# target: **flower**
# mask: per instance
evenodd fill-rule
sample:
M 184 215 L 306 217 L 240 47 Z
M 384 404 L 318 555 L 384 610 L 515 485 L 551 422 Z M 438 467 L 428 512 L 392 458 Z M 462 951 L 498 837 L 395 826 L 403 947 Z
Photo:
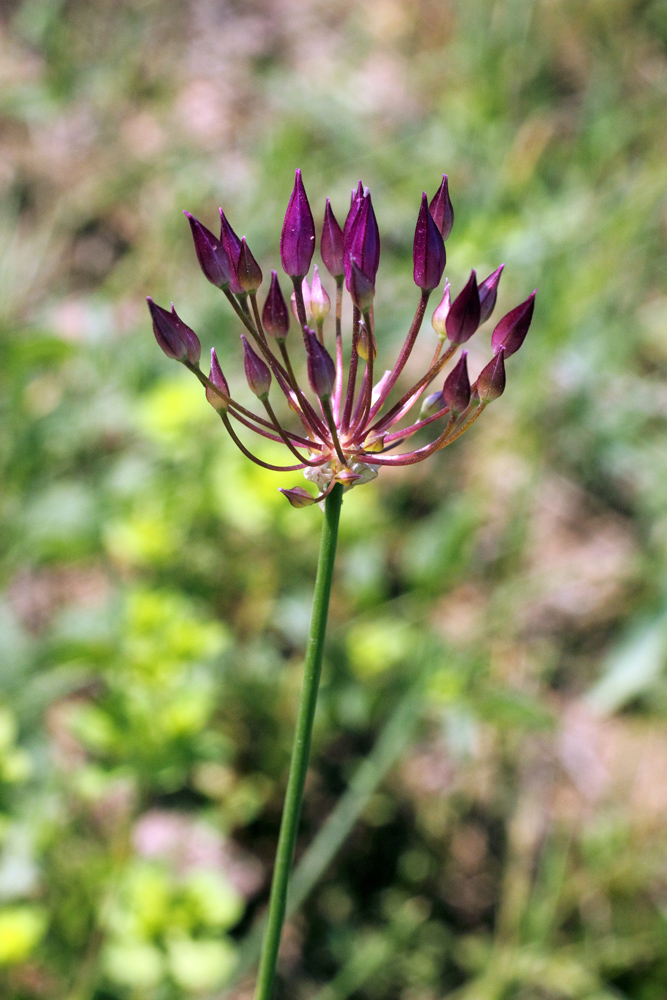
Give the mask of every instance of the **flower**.
M 417 419 L 407 416 L 459 350 L 494 311 L 503 264 L 478 285 L 475 270 L 459 294 L 452 299 L 448 280 L 431 322 L 438 339 L 427 371 L 394 403 L 389 399 L 407 364 L 422 325 L 431 293 L 441 282 L 446 260 L 444 241 L 449 236 L 454 218 L 446 174 L 431 202 L 423 193 L 414 237 L 413 276 L 420 293 L 415 315 L 395 364 L 375 382 L 376 337 L 373 306 L 380 255 L 380 236 L 369 192 L 360 181 L 352 193 L 350 208 L 342 230 L 327 198 L 321 240 L 321 259 L 335 283 L 335 310 L 315 265 L 310 285 L 307 278 L 315 248 L 315 226 L 301 174 L 298 170 L 282 230 L 280 253 L 284 270 L 292 282 L 292 311 L 300 330 L 307 377 L 306 388 L 298 381 L 288 345 L 290 313 L 275 270 L 261 311 L 256 297 L 263 275 L 243 236 L 238 237 L 220 208 L 221 230 L 219 239 L 187 211 L 196 251 L 204 276 L 224 293 L 245 330 L 241 333 L 246 379 L 265 414 L 248 409 L 232 396 L 214 349 L 208 377 L 199 367 L 199 339 L 171 307 L 171 313 L 148 298 L 156 339 L 166 355 L 192 370 L 236 445 L 250 460 L 267 469 L 283 472 L 303 470 L 305 478 L 321 490 L 315 497 L 302 487 L 280 489 L 295 508 L 322 501 L 337 482 L 348 489 L 373 479 L 382 467 L 415 464 L 449 445 L 468 429 L 505 389 L 505 361 L 521 347 L 532 320 L 535 292 L 498 321 L 491 338 L 493 356 L 471 385 L 465 350 L 439 386 L 422 400 Z M 237 434 L 237 425 L 285 446 L 296 461 L 286 465 L 271 465 L 253 454 Z M 345 288 L 352 299 L 352 326 L 347 367 L 341 321 Z M 431 425 L 440 425 L 430 442 L 400 453 L 396 450 Z M 291 428 L 278 416 L 269 398 L 272 393 L 283 397 L 298 429 Z

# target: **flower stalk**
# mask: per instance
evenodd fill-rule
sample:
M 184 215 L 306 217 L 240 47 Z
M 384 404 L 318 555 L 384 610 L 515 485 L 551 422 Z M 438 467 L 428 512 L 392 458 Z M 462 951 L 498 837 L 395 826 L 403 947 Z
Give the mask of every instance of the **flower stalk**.
M 288 886 L 302 805 L 320 677 L 343 494 L 343 484 L 336 483 L 324 501 L 324 514 L 309 636 L 307 647 L 303 681 L 273 877 L 267 922 L 255 993 L 255 1000 L 270 1000 L 274 982 L 280 941 L 285 915 Z

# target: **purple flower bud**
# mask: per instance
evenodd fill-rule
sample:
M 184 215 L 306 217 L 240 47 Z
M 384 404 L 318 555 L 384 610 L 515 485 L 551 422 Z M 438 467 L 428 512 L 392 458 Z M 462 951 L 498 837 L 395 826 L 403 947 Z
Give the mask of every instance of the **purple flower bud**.
M 430 204 L 429 209 L 433 219 L 444 241 L 446 241 L 452 230 L 454 219 L 454 213 L 448 190 L 448 179 L 446 174 L 443 174 L 443 179 L 439 189 Z
M 444 340 L 446 336 L 446 320 L 451 306 L 450 293 L 450 283 L 446 279 L 443 297 L 433 314 L 431 322 L 433 328 L 439 337 Z
M 238 263 L 241 250 L 241 241 L 230 225 L 221 207 L 219 210 L 221 221 L 221 234 L 220 239 L 227 254 L 230 262 L 230 290 L 234 295 L 242 294 L 244 291 L 239 281 L 238 272 Z
M 278 281 L 277 272 L 272 269 L 270 289 L 262 313 L 262 320 L 264 329 L 268 335 L 280 340 L 284 340 L 289 330 L 289 312 Z
M 446 406 L 442 392 L 435 392 L 428 395 L 423 401 L 420 412 L 420 419 L 430 416 Z
M 241 240 L 241 247 L 237 265 L 237 274 L 239 283 L 244 292 L 254 292 L 258 289 L 262 282 L 263 278 L 262 272 L 257 262 L 248 247 L 245 236 Z
M 170 312 L 159 306 L 149 296 L 147 300 L 153 323 L 154 334 L 159 345 L 169 358 L 183 362 L 188 361 L 193 365 L 198 365 L 201 353 L 201 346 L 198 338 L 194 331 L 182 321 L 175 311 L 173 304 Z
M 369 309 L 372 305 L 375 292 L 374 284 L 359 267 L 355 258 L 350 258 L 349 277 L 346 282 L 349 291 L 353 302 L 362 313 Z
M 443 238 L 430 213 L 426 193 L 422 193 L 422 200 L 415 231 L 413 250 L 413 274 L 415 283 L 424 291 L 431 291 L 439 285 L 444 269 L 446 261 L 446 253 Z
M 443 399 L 453 415 L 457 415 L 465 410 L 471 399 L 471 389 L 467 367 L 467 352 L 463 351 L 459 361 L 446 378 L 443 389 Z
M 178 326 L 181 338 L 186 344 L 188 360 L 192 365 L 198 365 L 201 357 L 201 345 L 198 337 L 192 329 L 180 319 L 175 310 L 173 303 L 171 303 L 171 318 Z
M 300 508 L 310 506 L 315 502 L 315 498 L 304 488 L 300 487 L 289 489 L 279 488 L 279 490 L 288 500 L 291 505 L 296 508 Z
M 193 216 L 189 212 L 184 211 L 191 228 L 196 253 L 201 269 L 208 280 L 217 287 L 221 288 L 229 284 L 231 273 L 231 266 L 228 254 L 220 240 L 209 230 Z
M 317 265 L 314 265 L 312 284 L 310 291 L 310 310 L 315 322 L 322 323 L 330 311 L 331 305 L 330 298 L 326 291 L 322 286 Z
M 476 386 L 478 395 L 482 403 L 488 403 L 501 396 L 504 391 L 506 382 L 504 360 L 505 351 L 501 348 L 494 358 L 487 364 L 478 377 Z
M 364 189 L 361 180 L 360 180 L 356 189 L 352 189 L 351 194 L 351 199 L 350 208 L 345 221 L 343 231 L 344 246 L 348 243 L 350 230 L 360 210 L 363 199 Z
M 320 250 L 323 263 L 331 275 L 336 278 L 344 275 L 344 251 L 343 232 L 332 211 L 329 198 L 327 198 L 321 239 Z
M 359 202 L 358 210 L 344 239 L 344 260 L 346 272 L 346 285 L 350 292 L 350 261 L 353 256 L 356 260 L 357 265 L 374 286 L 380 259 L 380 243 L 379 232 L 370 194 L 366 192 Z
M 475 271 L 472 269 L 469 281 L 451 305 L 445 324 L 447 337 L 452 343 L 461 344 L 467 341 L 477 330 L 480 320 L 480 303 Z
M 495 328 L 492 335 L 492 348 L 494 353 L 503 350 L 507 358 L 514 353 L 521 347 L 532 321 L 536 290 L 525 301 L 512 310 L 501 319 Z
M 304 277 L 308 272 L 315 247 L 315 227 L 313 217 L 302 180 L 301 171 L 297 169 L 294 187 L 290 199 L 284 221 L 280 242 L 281 259 L 284 271 L 291 277 Z
M 149 295 L 147 301 L 153 324 L 154 335 L 159 345 L 168 358 L 180 361 L 187 359 L 187 349 L 176 326 L 172 321 L 170 313 L 155 303 Z
M 248 342 L 245 335 L 241 334 L 244 350 L 244 364 L 246 377 L 251 391 L 261 400 L 265 400 L 268 398 L 271 381 L 271 375 L 269 367 L 265 363 L 254 351 Z
M 229 400 L 230 394 L 228 384 L 223 374 L 214 348 L 211 351 L 211 365 L 209 375 L 210 380 L 219 392 L 215 392 L 211 387 L 206 387 L 205 393 L 208 401 L 216 411 L 221 412 L 227 411 L 229 404 Z
M 316 395 L 321 399 L 329 398 L 333 390 L 335 381 L 335 364 L 327 351 L 319 342 L 315 334 L 306 327 L 305 332 L 305 341 L 307 353 L 307 369 L 310 385 Z
M 505 265 L 503 263 L 479 284 L 480 312 L 480 325 L 486 321 L 492 313 L 496 303 L 498 285 Z

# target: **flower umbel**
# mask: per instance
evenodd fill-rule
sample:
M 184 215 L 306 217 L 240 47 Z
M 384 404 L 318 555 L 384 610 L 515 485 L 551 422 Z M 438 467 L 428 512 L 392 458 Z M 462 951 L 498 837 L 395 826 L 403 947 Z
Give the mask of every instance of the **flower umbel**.
M 245 330 L 242 335 L 247 382 L 265 411 L 265 416 L 243 407 L 231 394 L 214 351 L 209 377 L 199 369 L 199 340 L 173 309 L 169 312 L 148 299 L 157 341 L 167 356 L 182 363 L 196 375 L 235 443 L 248 458 L 265 468 L 282 472 L 301 471 L 321 489 L 316 498 L 301 487 L 281 490 L 295 508 L 323 500 L 338 482 L 346 489 L 374 478 L 381 467 L 409 465 L 421 461 L 455 441 L 505 389 L 505 362 L 522 344 L 532 320 L 535 292 L 501 319 L 492 333 L 493 357 L 471 385 L 465 353 L 410 421 L 409 413 L 459 350 L 492 313 L 504 264 L 478 285 L 475 270 L 462 290 L 454 297 L 447 282 L 431 322 L 438 338 L 429 368 L 396 402 L 389 398 L 408 361 L 421 328 L 431 293 L 440 285 L 446 259 L 444 244 L 454 219 L 446 176 L 431 201 L 423 193 L 414 239 L 414 279 L 420 293 L 415 315 L 396 363 L 377 380 L 374 371 L 377 346 L 373 306 L 380 255 L 380 237 L 369 191 L 360 183 L 352 192 L 351 205 L 342 230 L 327 198 L 321 242 L 322 263 L 335 281 L 335 310 L 316 266 L 309 285 L 307 277 L 316 243 L 313 217 L 299 170 L 282 231 L 280 250 L 283 268 L 293 284 L 292 307 L 303 340 L 300 369 L 306 361 L 307 383 L 298 382 L 288 344 L 290 313 L 275 271 L 271 272 L 270 290 L 261 310 L 256 299 L 263 275 L 244 238 L 236 235 L 222 209 L 220 239 L 187 212 L 200 265 L 207 279 L 225 294 Z M 254 455 L 238 437 L 234 423 L 286 446 L 296 462 L 272 466 Z M 352 325 L 347 366 L 341 324 L 344 288 L 352 299 Z M 281 394 L 299 430 L 289 428 L 279 419 L 269 399 L 270 394 Z M 438 427 L 431 441 L 411 450 L 397 450 L 430 425 Z

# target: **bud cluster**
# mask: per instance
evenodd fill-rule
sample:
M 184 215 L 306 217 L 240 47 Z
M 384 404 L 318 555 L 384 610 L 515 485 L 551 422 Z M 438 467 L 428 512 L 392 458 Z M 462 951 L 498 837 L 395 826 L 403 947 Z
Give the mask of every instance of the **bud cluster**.
M 433 358 L 425 374 L 390 406 L 388 401 L 415 345 L 432 292 L 441 285 L 446 264 L 445 242 L 452 231 L 454 216 L 446 174 L 431 201 L 423 192 L 417 219 L 413 248 L 413 279 L 420 293 L 415 315 L 395 365 L 374 382 L 374 364 L 377 352 L 373 306 L 380 258 L 380 235 L 370 193 L 361 181 L 351 194 L 350 208 L 341 228 L 327 198 L 319 243 L 322 262 L 335 284 L 333 345 L 326 347 L 325 326 L 333 307 L 315 264 L 310 282 L 308 278 L 316 246 L 316 227 L 299 169 L 279 239 L 281 263 L 293 286 L 289 307 L 274 269 L 261 311 L 256 297 L 264 276 L 244 237 L 238 238 L 221 208 L 219 238 L 187 211 L 198 262 L 206 278 L 224 293 L 243 327 L 241 336 L 247 385 L 266 413 L 255 414 L 233 398 L 214 349 L 208 376 L 200 370 L 200 340 L 171 307 L 170 312 L 148 298 L 155 336 L 165 354 L 189 368 L 204 386 L 206 396 L 240 450 L 260 466 L 277 471 L 300 470 L 323 491 L 316 498 L 300 486 L 282 491 L 293 506 L 306 506 L 322 500 L 338 481 L 348 488 L 373 478 L 381 466 L 414 464 L 454 442 L 505 389 L 505 361 L 521 347 L 533 318 L 535 292 L 499 320 L 491 336 L 492 358 L 471 385 L 466 350 L 446 376 L 440 390 L 426 392 L 451 359 L 493 313 L 504 264 L 479 283 L 475 270 L 455 298 L 447 281 L 431 322 L 437 337 Z M 254 455 L 238 437 L 236 424 L 286 446 L 297 463 L 273 466 Z M 300 329 L 306 361 L 307 387 L 298 382 L 287 345 L 292 313 Z M 283 426 L 269 399 L 274 384 L 300 422 L 298 433 Z M 434 423 L 441 423 L 435 438 L 417 449 L 395 453 L 404 443 Z M 345 289 L 352 301 L 352 332 L 347 347 L 342 335 L 342 304 Z M 400 427 L 425 392 L 418 419 Z

